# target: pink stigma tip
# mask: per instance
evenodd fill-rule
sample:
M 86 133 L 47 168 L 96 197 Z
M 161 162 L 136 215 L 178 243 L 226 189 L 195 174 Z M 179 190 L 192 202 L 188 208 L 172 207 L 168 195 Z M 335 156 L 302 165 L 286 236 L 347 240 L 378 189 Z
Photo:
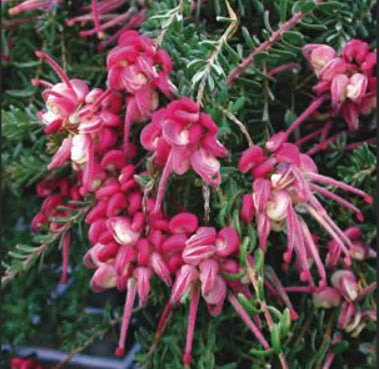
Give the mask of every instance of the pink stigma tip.
M 187 354 L 184 354 L 182 359 L 184 364 L 186 365 L 190 365 L 192 361 L 192 358 L 191 354 L 185 353 Z
M 115 356 L 120 357 L 124 356 L 125 354 L 125 349 L 121 347 L 117 347 L 115 351 Z

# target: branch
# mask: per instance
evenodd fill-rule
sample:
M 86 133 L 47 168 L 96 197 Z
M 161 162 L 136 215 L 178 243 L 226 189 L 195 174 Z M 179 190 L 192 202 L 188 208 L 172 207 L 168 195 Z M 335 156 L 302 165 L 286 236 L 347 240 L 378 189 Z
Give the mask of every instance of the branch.
M 303 18 L 303 14 L 300 10 L 291 17 L 287 22 L 283 23 L 279 29 L 272 34 L 270 38 L 259 46 L 247 57 L 241 62 L 241 64 L 232 71 L 227 78 L 227 84 L 229 85 L 233 84 L 234 81 L 253 63 L 255 56 L 271 48 L 272 45 L 276 42 L 282 37 L 284 32 L 288 31 L 298 24 Z M 322 2 L 322 0 L 316 0 L 317 5 Z
M 238 126 L 248 142 L 249 146 L 252 146 L 254 143 L 247 129 L 243 123 L 234 115 L 230 112 L 222 107 L 221 105 L 215 104 L 215 105 L 227 118 Z
M 218 41 L 214 51 L 212 53 L 209 58 L 205 69 L 204 74 L 200 82 L 197 97 L 197 103 L 201 106 L 202 101 L 207 80 L 221 52 L 223 47 L 227 42 L 229 38 L 233 36 L 236 31 L 238 27 L 239 21 L 237 16 L 227 1 L 226 3 L 228 10 L 230 20 L 230 24 L 224 33 Z

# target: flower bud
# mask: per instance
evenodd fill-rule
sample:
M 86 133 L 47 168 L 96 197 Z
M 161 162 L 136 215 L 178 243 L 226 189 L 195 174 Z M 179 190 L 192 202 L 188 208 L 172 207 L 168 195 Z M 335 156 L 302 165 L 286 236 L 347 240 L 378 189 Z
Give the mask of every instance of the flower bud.
M 346 61 L 350 63 L 352 62 L 356 62 L 361 65 L 364 61 L 366 57 L 369 52 L 369 45 L 365 42 L 364 42 L 360 40 L 354 39 L 352 40 L 351 40 L 342 47 L 342 58 Z
M 331 60 L 337 57 L 336 51 L 331 47 L 326 45 L 318 44 L 309 44 L 304 46 L 302 51 L 304 56 L 306 57 L 308 61 L 311 65 L 314 70 L 316 75 L 318 75 L 324 66 Z
M 90 287 L 93 292 L 101 292 L 107 289 L 114 288 L 116 285 L 116 272 L 113 266 L 109 264 L 102 264 L 95 272 L 90 282 Z
M 144 239 L 139 239 L 137 243 L 137 264 L 140 266 L 148 266 L 150 261 L 151 252 L 150 247 L 148 240 Z
M 70 157 L 71 154 L 72 156 L 73 140 L 70 138 L 65 138 L 62 142 L 61 146 L 60 147 L 53 157 L 47 168 L 48 168 L 48 170 L 52 171 L 62 166 Z
M 247 224 L 249 224 L 252 222 L 254 214 L 254 203 L 253 198 L 251 194 L 247 194 L 242 196 L 242 204 L 241 211 L 240 215 L 242 220 Z
M 219 269 L 219 267 L 218 263 L 214 260 L 206 260 L 202 262 L 201 262 L 199 266 L 200 272 L 199 276 L 201 281 L 201 288 L 203 296 L 208 295 L 213 288 L 214 288 L 216 281 L 216 277 L 218 273 Z
M 30 228 L 32 232 L 38 232 L 40 231 L 42 226 L 48 222 L 48 218 L 47 217 L 44 213 L 40 212 L 39 211 L 33 218 L 31 222 Z
M 215 242 L 216 248 L 216 252 L 217 256 L 222 257 L 226 257 L 231 255 L 237 253 L 239 249 L 240 241 L 238 233 L 234 228 L 230 227 L 226 227 L 219 231 Z
M 201 227 L 197 230 L 196 234 L 192 235 L 186 242 L 186 247 L 190 248 L 203 245 L 206 244 L 213 244 L 216 240 L 217 233 L 214 227 Z
M 171 286 L 172 282 L 169 269 L 168 268 L 161 255 L 156 252 L 155 252 L 151 255 L 150 264 L 150 265 L 154 271 L 167 286 Z
M 183 212 L 185 213 L 180 213 L 176 215 L 172 218 L 171 219 L 169 223 L 169 229 L 171 233 L 178 234 L 190 234 L 194 232 L 195 232 L 198 227 L 198 219 L 194 214 Z
M 288 138 L 288 136 L 286 132 L 278 132 L 269 138 L 269 140 L 267 140 L 265 145 L 266 149 L 270 151 L 270 152 L 274 152 L 278 150 L 284 142 L 286 142 Z
M 199 276 L 199 274 L 196 268 L 190 265 L 184 265 L 177 274 L 176 279 L 171 292 L 171 302 L 176 305 L 180 300 L 182 296 L 186 295 L 189 291 L 193 282 L 197 280 Z
M 366 76 L 360 73 L 356 73 L 351 77 L 348 85 L 346 88 L 346 94 L 347 98 L 348 98 L 354 102 L 359 102 L 366 93 L 368 82 L 368 80 Z
M 213 186 L 219 186 L 221 182 L 220 165 L 219 161 L 210 153 L 202 148 L 197 150 L 192 153 L 190 159 L 193 170 L 203 178 L 205 182 Z
M 333 78 L 331 88 L 331 92 L 332 104 L 334 108 L 338 110 L 341 104 L 345 101 L 347 92 L 347 88 L 349 84 L 349 78 L 347 75 L 343 74 L 338 74 Z
M 128 275 L 130 271 L 130 263 L 136 260 L 136 254 L 132 246 L 120 246 L 120 247 L 117 254 L 115 258 L 115 263 L 114 263 L 117 274 L 118 275 L 122 277 Z
M 341 294 L 345 298 L 349 301 L 353 301 L 357 299 L 358 295 L 358 284 L 355 275 L 349 270 L 339 270 L 334 272 L 331 278 L 332 285 L 337 289 L 338 289 Z
M 116 241 L 122 245 L 132 245 L 136 243 L 139 237 L 139 232 L 134 232 L 131 228 L 131 223 L 128 217 L 121 216 L 117 216 L 107 220 L 107 225 L 108 229 L 112 234 Z
M 208 259 L 214 255 L 216 251 L 216 247 L 213 245 L 198 245 L 196 246 L 186 247 L 183 251 L 182 255 L 183 259 L 184 262 L 188 264 L 197 265 L 201 263 L 204 260 Z
M 150 281 L 153 275 L 153 273 L 150 268 L 142 267 L 137 267 L 133 272 L 133 274 L 137 281 L 137 291 L 139 298 L 139 303 L 141 307 L 143 307 L 147 305 L 147 301 L 151 286 Z
M 101 219 L 106 217 L 106 211 L 108 204 L 108 203 L 104 201 L 101 201 L 97 203 L 88 213 L 85 220 L 87 224 L 91 224 L 96 221 L 96 220 Z
M 106 153 L 101 161 L 101 164 L 102 168 L 110 171 L 114 171 L 117 168 L 121 168 L 125 166 L 126 162 L 126 155 L 120 150 L 111 150 Z
M 185 243 L 188 237 L 184 234 L 175 234 L 173 235 L 168 237 L 163 243 L 161 247 L 161 250 L 165 253 L 182 252 L 185 247 Z
M 264 155 L 262 148 L 256 145 L 252 145 L 242 153 L 241 157 L 239 161 L 238 168 L 239 171 L 245 174 L 246 173 L 250 170 L 263 162 L 265 158 Z

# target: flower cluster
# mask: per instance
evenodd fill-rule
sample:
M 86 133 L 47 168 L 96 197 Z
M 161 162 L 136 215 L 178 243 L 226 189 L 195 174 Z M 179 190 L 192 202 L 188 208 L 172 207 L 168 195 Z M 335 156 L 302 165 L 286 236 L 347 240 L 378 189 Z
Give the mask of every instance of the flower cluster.
M 123 32 L 118 41 L 118 45 L 111 50 L 107 56 L 108 82 L 109 88 L 118 91 L 127 93 L 126 102 L 126 109 L 124 129 L 124 147 L 126 150 L 129 140 L 131 123 L 145 121 L 151 117 L 151 113 L 158 108 L 159 102 L 158 90 L 162 91 L 166 96 L 171 97 L 175 89 L 169 80 L 169 75 L 172 70 L 171 56 L 163 49 L 157 50 L 152 39 L 137 32 L 133 31 Z
M 17 357 L 15 357 L 10 360 L 10 369 L 44 369 L 44 367 L 42 365 L 38 364 L 36 360 L 31 358 L 28 359 L 28 358 L 25 359 Z
M 105 39 L 96 47 L 100 51 L 102 50 L 114 41 L 124 32 L 137 27 L 145 20 L 145 9 L 138 10 L 137 6 L 132 6 L 125 12 L 123 8 L 125 4 L 125 0 L 91 0 L 90 5 L 77 4 L 73 4 L 73 8 L 80 14 L 66 20 L 67 26 L 72 26 L 78 24 L 82 27 L 92 24 L 92 28 L 81 31 L 80 36 L 84 38 L 96 34 L 100 40 Z M 36 11 L 53 12 L 62 2 L 62 0 L 26 0 L 8 9 L 9 15 L 17 15 L 21 13 L 32 11 Z M 1 4 L 9 3 L 15 0 L 4 0 Z M 110 32 L 114 33 L 107 38 L 105 34 Z
M 371 310 L 362 310 L 359 305 L 359 301 L 368 293 L 376 288 L 376 283 L 373 284 L 363 289 L 359 287 L 357 279 L 351 269 L 341 269 L 335 271 L 331 276 L 331 287 L 327 287 L 317 290 L 313 294 L 313 304 L 317 307 L 327 309 L 341 306 L 341 310 L 339 316 L 337 324 L 337 328 L 345 331 L 355 337 L 357 337 L 364 328 L 366 324 L 366 320 L 376 316 L 376 312 Z
M 377 254 L 369 245 L 361 241 L 362 233 L 361 228 L 354 226 L 345 230 L 344 233 L 345 235 L 351 242 L 349 250 L 351 256 L 354 260 L 361 261 L 365 260 L 369 258 L 376 258 Z M 328 244 L 328 254 L 326 260 L 326 264 L 328 267 L 335 268 L 340 262 L 344 267 L 344 261 L 341 257 L 341 251 L 337 244 L 335 240 L 331 240 Z
M 141 134 L 141 141 L 142 145 L 146 150 L 154 152 L 152 159 L 157 166 L 164 168 L 160 181 L 157 198 L 156 211 L 160 208 L 168 178 L 172 171 L 181 176 L 191 168 L 204 179 L 205 182 L 216 187 L 221 184 L 220 164 L 216 158 L 227 156 L 227 150 L 217 139 L 218 127 L 210 116 L 200 111 L 200 107 L 191 99 L 184 97 L 170 103 L 167 107 L 159 110 L 153 114 L 151 122 L 143 130 Z
M 314 86 L 314 90 L 317 95 L 331 95 L 332 109 L 334 115 L 341 115 L 345 120 L 348 125 L 350 130 L 356 130 L 359 125 L 359 114 L 366 115 L 371 114 L 376 107 L 376 82 L 375 69 L 377 61 L 376 51 L 370 51 L 369 46 L 366 42 L 355 39 L 344 45 L 340 56 L 333 48 L 327 45 L 315 44 L 308 44 L 303 49 L 303 53 L 312 68 L 318 79 L 318 83 Z
M 354 247 L 351 241 L 334 222 L 315 195 L 316 194 L 335 201 L 356 213 L 359 220 L 364 220 L 360 210 L 346 200 L 325 188 L 321 184 L 334 186 L 362 197 L 368 203 L 372 203 L 373 199 L 362 191 L 346 184 L 320 174 L 314 161 L 307 155 L 301 153 L 296 145 L 283 141 L 282 134 L 277 134 L 267 141 L 264 149 L 254 144 L 242 153 L 239 163 L 239 170 L 243 173 L 251 172 L 253 176 L 252 196 L 244 196 L 241 216 L 249 223 L 255 213 L 261 249 L 266 250 L 268 237 L 271 231 L 286 231 L 288 236 L 287 249 L 283 257 L 285 265 L 289 264 L 295 251 L 301 280 L 315 286 L 310 269 L 310 259 L 316 265 L 320 278 L 320 286 L 326 286 L 327 277 L 324 265 L 320 257 L 318 249 L 306 223 L 301 214 L 305 212 L 312 216 L 333 238 L 337 250 L 345 256 L 346 265 L 351 265 L 351 251 Z
M 124 355 L 126 337 L 136 297 L 141 307 L 147 306 L 153 278 L 160 279 L 172 292 L 157 329 L 160 333 L 170 310 L 188 298 L 190 302 L 186 344 L 182 363 L 190 365 L 196 318 L 200 297 L 204 300 L 211 315 L 221 314 L 226 298 L 266 351 L 271 348 L 261 332 L 262 325 L 258 316 L 252 320 L 242 302 L 253 299 L 249 283 L 257 290 L 251 278 L 254 262 L 252 256 L 243 254 L 239 231 L 229 225 L 221 229 L 200 225 L 197 216 L 182 209 L 172 216 L 165 214 L 161 206 L 170 174 L 182 175 L 192 169 L 208 184 L 216 187 L 221 184 L 220 163 L 218 159 L 226 156 L 229 152 L 218 140 L 219 127 L 208 114 L 202 112 L 199 104 L 185 96 L 160 107 L 159 90 L 168 98 L 174 98 L 176 91 L 169 79 L 172 69 L 171 57 L 166 51 L 157 49 L 153 40 L 134 31 L 127 31 L 120 34 L 118 45 L 107 54 L 107 89 L 91 88 L 81 79 L 70 79 L 58 64 L 44 52 L 36 52 L 37 57 L 48 61 L 61 79 L 56 85 L 42 80 L 32 80 L 46 89 L 42 93 L 46 108 L 37 115 L 45 126 L 45 134 L 61 138 L 61 144 L 47 168 L 52 172 L 70 162 L 72 171 L 71 180 L 50 176 L 38 184 L 36 193 L 45 198 L 41 210 L 32 221 L 32 230 L 49 229 L 50 234 L 63 234 L 63 283 L 67 279 L 70 226 L 57 220 L 67 218 L 75 207 L 71 201 L 85 200 L 88 205 L 86 217 L 90 247 L 83 258 L 84 266 L 95 269 L 89 286 L 95 293 L 114 288 L 127 293 L 116 356 Z M 354 228 L 343 232 L 325 210 L 316 195 L 333 200 L 356 213 L 358 220 L 363 221 L 361 210 L 325 187 L 330 185 L 360 196 L 368 203 L 372 203 L 372 197 L 353 187 L 320 174 L 315 163 L 294 144 L 287 142 L 290 133 L 329 97 L 320 95 L 286 132 L 278 132 L 267 141 L 264 148 L 254 144 L 242 153 L 238 167 L 239 171 L 253 175 L 252 194 L 243 195 L 240 217 L 249 225 L 255 216 L 262 251 L 266 252 L 270 231 L 287 232 L 287 249 L 284 255 L 284 265 L 287 269 L 295 253 L 297 258 L 295 268 L 299 272 L 301 281 L 308 283 L 308 292 L 315 292 L 314 302 L 322 306 L 338 306 L 344 298 L 348 310 L 341 319 L 340 327 L 350 326 L 352 306 L 364 293 L 358 290 L 356 280 L 350 269 L 335 272 L 331 279 L 332 287 L 328 287 L 327 267 L 351 268 L 352 260 L 374 256 L 375 252 L 359 241 L 360 233 Z M 137 122 L 147 122 L 136 142 L 151 154 L 150 163 L 163 170 L 155 196 L 150 194 L 154 189 L 154 175 L 149 185 L 142 185 L 141 178 L 152 175 L 131 162 L 137 155 L 137 146 L 131 140 L 131 125 Z M 312 216 L 332 237 L 325 266 L 320 255 L 317 237 L 311 233 L 303 217 L 304 211 Z M 298 316 L 274 271 L 268 271 L 265 285 L 271 294 L 288 308 L 293 321 Z M 99 24 L 100 18 L 121 5 L 118 0 L 104 0 L 98 4 L 92 2 L 95 29 L 89 32 L 99 34 L 109 26 Z M 316 63 L 318 49 L 312 46 L 307 49 L 321 79 L 325 79 L 325 66 Z M 359 59 L 346 45 L 343 57 L 347 66 Z M 369 80 L 373 69 L 365 68 L 371 54 L 367 53 L 359 68 Z M 320 279 L 317 288 L 311 272 L 312 264 L 316 266 Z M 357 69 L 345 69 L 343 73 L 351 73 Z M 365 91 L 360 103 L 370 94 Z M 331 80 L 328 87 L 335 89 Z

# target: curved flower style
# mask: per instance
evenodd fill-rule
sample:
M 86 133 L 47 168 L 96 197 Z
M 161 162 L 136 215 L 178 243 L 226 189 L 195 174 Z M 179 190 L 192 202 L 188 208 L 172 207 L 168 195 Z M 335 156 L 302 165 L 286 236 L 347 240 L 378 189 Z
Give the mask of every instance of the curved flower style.
M 141 134 L 141 141 L 142 145 L 146 150 L 154 152 L 153 157 L 155 164 L 159 167 L 164 167 L 159 185 L 155 209 L 159 211 L 163 197 L 168 178 L 172 171 L 181 176 L 191 168 L 202 177 L 205 182 L 216 187 L 221 183 L 220 164 L 216 158 L 227 156 L 227 150 L 217 139 L 217 134 L 219 129 L 210 116 L 204 113 L 200 112 L 200 107 L 192 100 L 186 97 L 179 99 L 168 104 L 167 108 L 161 109 L 154 113 L 151 123 L 144 128 Z
M 333 115 L 341 115 L 345 120 L 348 125 L 350 130 L 356 130 L 359 125 L 359 115 L 370 115 L 376 108 L 376 79 L 375 75 L 376 59 L 376 50 L 371 52 L 367 43 L 356 39 L 350 41 L 343 46 L 341 56 L 330 46 L 318 44 L 312 44 L 306 45 L 303 49 L 303 53 L 316 75 L 319 81 L 313 88 L 317 95 L 329 94 L 331 96 Z
M 239 164 L 239 170 L 243 173 L 251 172 L 254 178 L 252 186 L 253 191 L 252 198 L 246 197 L 244 201 L 243 211 L 245 219 L 249 220 L 254 210 L 260 239 L 260 248 L 264 251 L 266 250 L 268 237 L 271 231 L 286 231 L 288 236 L 287 250 L 283 256 L 285 264 L 289 264 L 295 251 L 300 269 L 300 279 L 314 287 L 314 282 L 310 270 L 310 259 L 316 265 L 320 278 L 320 286 L 326 286 L 326 272 L 317 247 L 306 223 L 300 214 L 305 212 L 312 216 L 333 238 L 337 249 L 344 254 L 346 264 L 351 265 L 351 251 L 354 247 L 351 241 L 334 222 L 315 195 L 319 195 L 334 200 L 357 214 L 358 219 L 363 219 L 360 210 L 346 200 L 325 188 L 321 184 L 330 185 L 350 192 L 362 197 L 368 203 L 372 203 L 373 198 L 360 190 L 331 178 L 318 174 L 317 166 L 309 156 L 301 153 L 296 145 L 284 142 L 279 134 L 272 137 L 266 144 L 266 151 L 256 145 L 250 147 L 242 153 Z
M 132 122 L 143 121 L 150 117 L 152 112 L 157 109 L 159 102 L 159 97 L 156 89 L 162 91 L 167 97 L 172 97 L 175 90 L 174 86 L 169 82 L 169 75 L 172 70 L 172 63 L 171 58 L 165 50 L 156 50 L 153 40 L 146 36 L 142 35 L 135 31 L 127 31 L 122 33 L 118 41 L 118 46 L 114 47 L 107 55 L 108 83 L 109 88 L 118 91 L 124 91 L 129 94 L 126 100 L 126 111 L 124 129 L 124 146 L 127 147 L 130 133 L 130 129 Z

